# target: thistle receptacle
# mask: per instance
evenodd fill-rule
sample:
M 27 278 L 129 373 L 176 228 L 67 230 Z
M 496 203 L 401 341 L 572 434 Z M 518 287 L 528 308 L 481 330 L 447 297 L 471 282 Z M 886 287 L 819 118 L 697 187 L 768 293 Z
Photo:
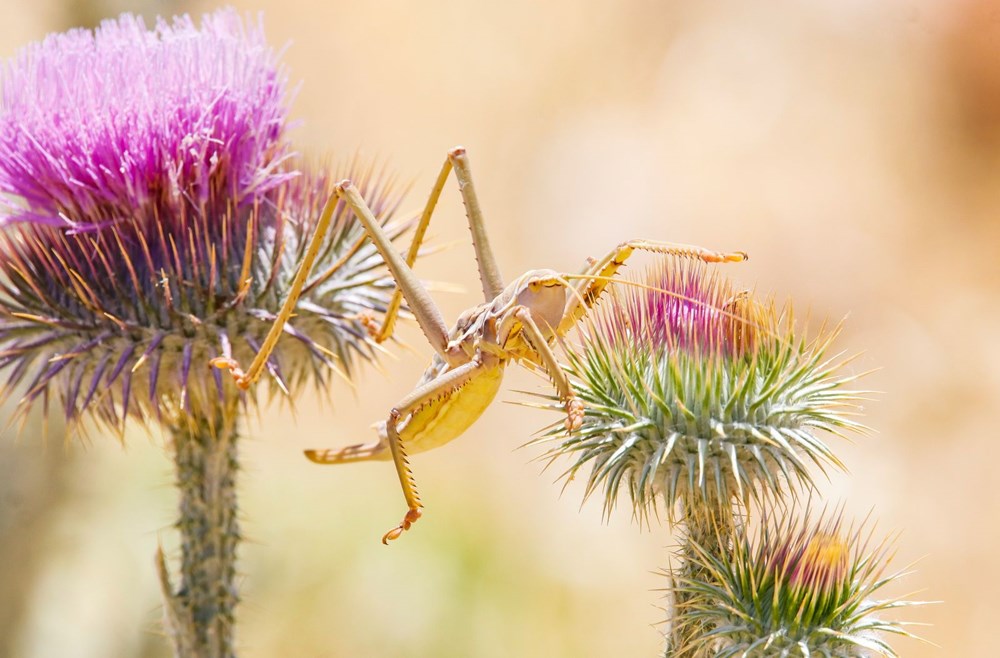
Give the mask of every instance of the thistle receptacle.
M 249 361 L 260 346 L 282 301 L 338 174 L 352 174 L 381 221 L 388 222 L 399 199 L 371 170 L 337 172 L 318 167 L 300 167 L 287 142 L 286 74 L 258 25 L 244 20 L 232 9 L 206 15 L 199 26 L 185 16 L 147 28 L 141 19 L 126 14 L 97 28 L 52 35 L 22 50 L 4 69 L 0 105 L 0 372 L 7 373 L 3 395 L 22 390 L 21 412 L 58 395 L 68 421 L 92 420 L 120 432 L 129 418 L 161 424 L 170 432 L 181 496 L 182 584 L 167 595 L 167 616 L 178 654 L 231 655 L 235 587 L 237 427 L 245 397 L 207 362 L 219 354 Z M 339 205 L 295 315 L 268 366 L 272 379 L 286 391 L 311 380 L 323 385 L 333 372 L 372 355 L 362 314 L 384 310 L 395 284 L 380 271 L 381 260 L 352 216 Z M 404 226 L 395 222 L 388 231 L 397 236 Z

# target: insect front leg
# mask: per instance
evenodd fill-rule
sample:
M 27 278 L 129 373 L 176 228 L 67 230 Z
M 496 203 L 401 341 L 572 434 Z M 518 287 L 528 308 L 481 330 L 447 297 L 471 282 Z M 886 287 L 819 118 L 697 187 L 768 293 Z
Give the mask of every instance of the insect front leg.
M 566 334 L 598 300 L 618 270 L 635 251 L 643 251 L 665 255 L 697 259 L 707 263 L 728 263 L 745 261 L 748 257 L 745 252 L 719 252 L 692 245 L 644 240 L 631 240 L 620 244 L 599 260 L 590 262 L 581 274 L 595 279 L 578 281 L 570 291 L 564 315 L 556 332 L 560 337 Z
M 568 431 L 575 431 L 581 427 L 584 416 L 584 405 L 577 396 L 567 376 L 549 345 L 545 336 L 534 320 L 529 308 L 522 306 L 514 308 L 501 322 L 498 334 L 504 342 L 510 334 L 515 324 L 519 323 L 522 331 L 550 377 L 565 406 L 567 414 L 565 426 Z
M 241 368 L 236 360 L 227 356 L 214 358 L 209 362 L 211 366 L 221 369 L 230 370 L 238 387 L 245 390 L 259 379 L 288 321 L 293 314 L 295 306 L 302 292 L 305 281 L 322 246 L 323 241 L 328 230 L 338 201 L 337 194 L 330 194 L 316 227 L 314 234 L 292 282 L 288 295 L 254 359 L 245 372 Z M 246 278 L 249 271 L 249 249 L 244 261 L 242 277 Z

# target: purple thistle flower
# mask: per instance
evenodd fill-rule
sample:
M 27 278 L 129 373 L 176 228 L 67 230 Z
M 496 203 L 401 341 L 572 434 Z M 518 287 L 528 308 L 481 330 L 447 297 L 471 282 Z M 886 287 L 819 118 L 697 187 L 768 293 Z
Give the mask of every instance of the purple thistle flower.
M 618 299 L 613 311 L 596 316 L 600 334 L 613 344 L 640 343 L 672 350 L 677 349 L 706 357 L 725 355 L 734 357 L 747 351 L 752 344 L 755 332 L 760 330 L 761 313 L 766 309 L 757 303 L 747 303 L 748 293 L 734 290 L 731 283 L 714 270 L 707 270 L 703 264 L 692 260 L 667 261 L 649 270 L 642 281 L 642 287 L 624 287 L 616 292 Z
M 234 10 L 205 15 L 199 29 L 188 16 L 158 21 L 155 29 L 147 30 L 141 18 L 129 15 L 103 23 L 96 31 L 78 30 L 52 35 L 23 49 L 4 69 L 0 115 L 0 187 L 6 207 L 4 223 L 27 221 L 86 230 L 158 211 L 167 220 L 175 213 L 165 212 L 185 204 L 197 209 L 215 199 L 250 205 L 292 174 L 279 168 L 288 151 L 284 142 L 286 76 L 265 41 L 262 28 L 245 23 Z
M 388 222 L 400 199 L 374 170 L 314 168 L 298 172 L 286 142 L 285 75 L 259 26 L 248 24 L 232 9 L 206 15 L 199 28 L 185 16 L 146 30 L 141 19 L 128 15 L 102 24 L 94 33 L 82 29 L 52 36 L 23 50 L 5 69 L 0 96 L 0 242 L 0 371 L 7 370 L 5 396 L 21 385 L 25 387 L 21 410 L 58 392 L 68 420 L 78 420 L 87 409 L 108 426 L 120 429 L 129 415 L 144 419 L 234 412 L 235 390 L 204 364 L 220 354 L 251 361 L 286 293 L 336 175 L 354 177 L 375 213 Z M 380 271 L 381 260 L 352 216 L 340 205 L 288 334 L 297 340 L 282 340 L 267 369 L 283 390 L 309 378 L 322 383 L 335 371 L 374 354 L 358 313 L 384 310 L 394 283 Z M 388 228 L 396 236 L 405 227 L 398 223 Z

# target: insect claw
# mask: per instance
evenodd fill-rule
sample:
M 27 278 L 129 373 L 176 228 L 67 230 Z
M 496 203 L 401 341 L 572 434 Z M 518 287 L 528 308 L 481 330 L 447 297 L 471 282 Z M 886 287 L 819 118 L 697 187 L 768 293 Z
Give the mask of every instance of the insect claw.
M 355 314 L 352 318 L 364 326 L 370 338 L 380 343 L 385 339 L 381 338 L 382 328 L 376 321 L 374 316 L 370 313 L 365 311 Z
M 583 423 L 584 415 L 584 405 L 578 398 L 574 397 L 567 400 L 565 404 L 567 416 L 565 424 L 567 431 L 574 431 L 580 429 Z
M 420 508 L 410 508 L 406 514 L 402 522 L 395 528 L 386 533 L 381 540 L 383 544 L 388 545 L 388 542 L 398 539 L 403 533 L 411 527 L 422 514 Z
M 400 537 L 404 531 L 404 527 L 403 529 L 402 526 L 398 526 L 385 534 L 382 539 L 382 543 L 387 546 L 391 540 L 392 541 Z
M 237 386 L 243 390 L 249 390 L 250 382 L 245 373 L 240 366 L 238 361 L 230 357 L 217 357 L 209 360 L 209 367 L 213 367 L 222 370 L 228 370 L 231 374 Z

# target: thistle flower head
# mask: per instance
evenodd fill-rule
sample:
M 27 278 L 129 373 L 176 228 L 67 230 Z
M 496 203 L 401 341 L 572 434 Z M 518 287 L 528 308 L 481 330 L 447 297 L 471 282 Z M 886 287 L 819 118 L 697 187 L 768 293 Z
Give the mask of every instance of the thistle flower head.
M 285 295 L 337 174 L 353 176 L 376 214 L 388 222 L 399 200 L 372 169 L 335 172 L 326 167 L 296 167 L 286 143 L 285 75 L 259 28 L 226 10 L 205 16 L 199 28 L 185 16 L 147 30 L 140 19 L 128 15 L 101 25 L 95 32 L 73 31 L 28 47 L 7 65 L 2 81 L 0 116 L 0 247 L 0 371 L 6 371 L 5 395 L 24 384 L 23 410 L 58 393 L 68 419 L 75 420 L 88 410 L 111 427 L 120 428 L 129 415 L 145 419 L 191 414 L 209 418 L 235 410 L 236 390 L 205 364 L 219 354 L 250 362 Z M 281 341 L 268 369 L 282 388 L 305 380 L 324 381 L 336 360 L 346 369 L 357 355 L 372 356 L 358 312 L 384 308 L 393 283 L 378 271 L 381 261 L 350 214 L 340 206 L 288 333 L 296 339 Z
M 686 655 L 739 656 L 814 656 L 859 657 L 896 655 L 882 636 L 886 633 L 910 636 L 903 623 L 882 618 L 882 612 L 917 603 L 895 599 L 873 600 L 874 594 L 901 574 L 883 576 L 892 546 L 888 540 L 872 545 L 872 532 L 861 526 L 844 529 L 841 514 L 832 514 L 813 523 L 807 518 L 799 520 L 790 515 L 773 521 L 765 518 L 757 538 L 740 529 L 736 534 L 730 550 L 717 551 L 691 543 L 686 573 L 698 573 L 698 578 L 674 578 L 674 596 L 684 602 L 674 617 L 677 637 L 688 637 L 688 646 L 677 648 Z M 698 633 L 685 633 L 685 624 L 698 629 Z
M 755 495 L 777 493 L 786 479 L 811 484 L 808 464 L 841 466 L 839 460 L 813 431 L 859 427 L 846 416 L 858 396 L 844 387 L 852 378 L 841 373 L 842 363 L 825 358 L 836 331 L 805 339 L 798 332 L 790 310 L 740 291 L 707 265 L 688 260 L 663 260 L 632 285 L 622 281 L 595 312 L 578 345 L 567 346 L 568 369 L 575 389 L 587 409 L 582 428 L 572 433 L 555 424 L 535 442 L 553 443 L 546 455 L 552 459 L 568 454 L 576 459 L 564 475 L 570 477 L 589 464 L 586 496 L 603 487 L 606 513 L 613 508 L 623 483 L 640 518 L 656 510 L 656 498 L 662 495 L 672 522 L 677 502 L 693 504 L 710 498 L 716 508 Z
M 187 15 L 169 23 L 162 19 L 149 31 L 141 18 L 129 15 L 104 23 L 94 31 L 78 30 L 52 35 L 23 49 L 3 70 L 0 130 L 0 189 L 6 209 L 4 223 L 25 221 L 84 229 L 133 218 L 137 211 L 159 209 L 169 216 L 182 203 L 193 206 L 222 201 L 250 204 L 291 174 L 277 167 L 288 151 L 284 142 L 286 76 L 259 27 L 245 22 L 234 10 L 226 10 L 205 16 L 199 29 Z

